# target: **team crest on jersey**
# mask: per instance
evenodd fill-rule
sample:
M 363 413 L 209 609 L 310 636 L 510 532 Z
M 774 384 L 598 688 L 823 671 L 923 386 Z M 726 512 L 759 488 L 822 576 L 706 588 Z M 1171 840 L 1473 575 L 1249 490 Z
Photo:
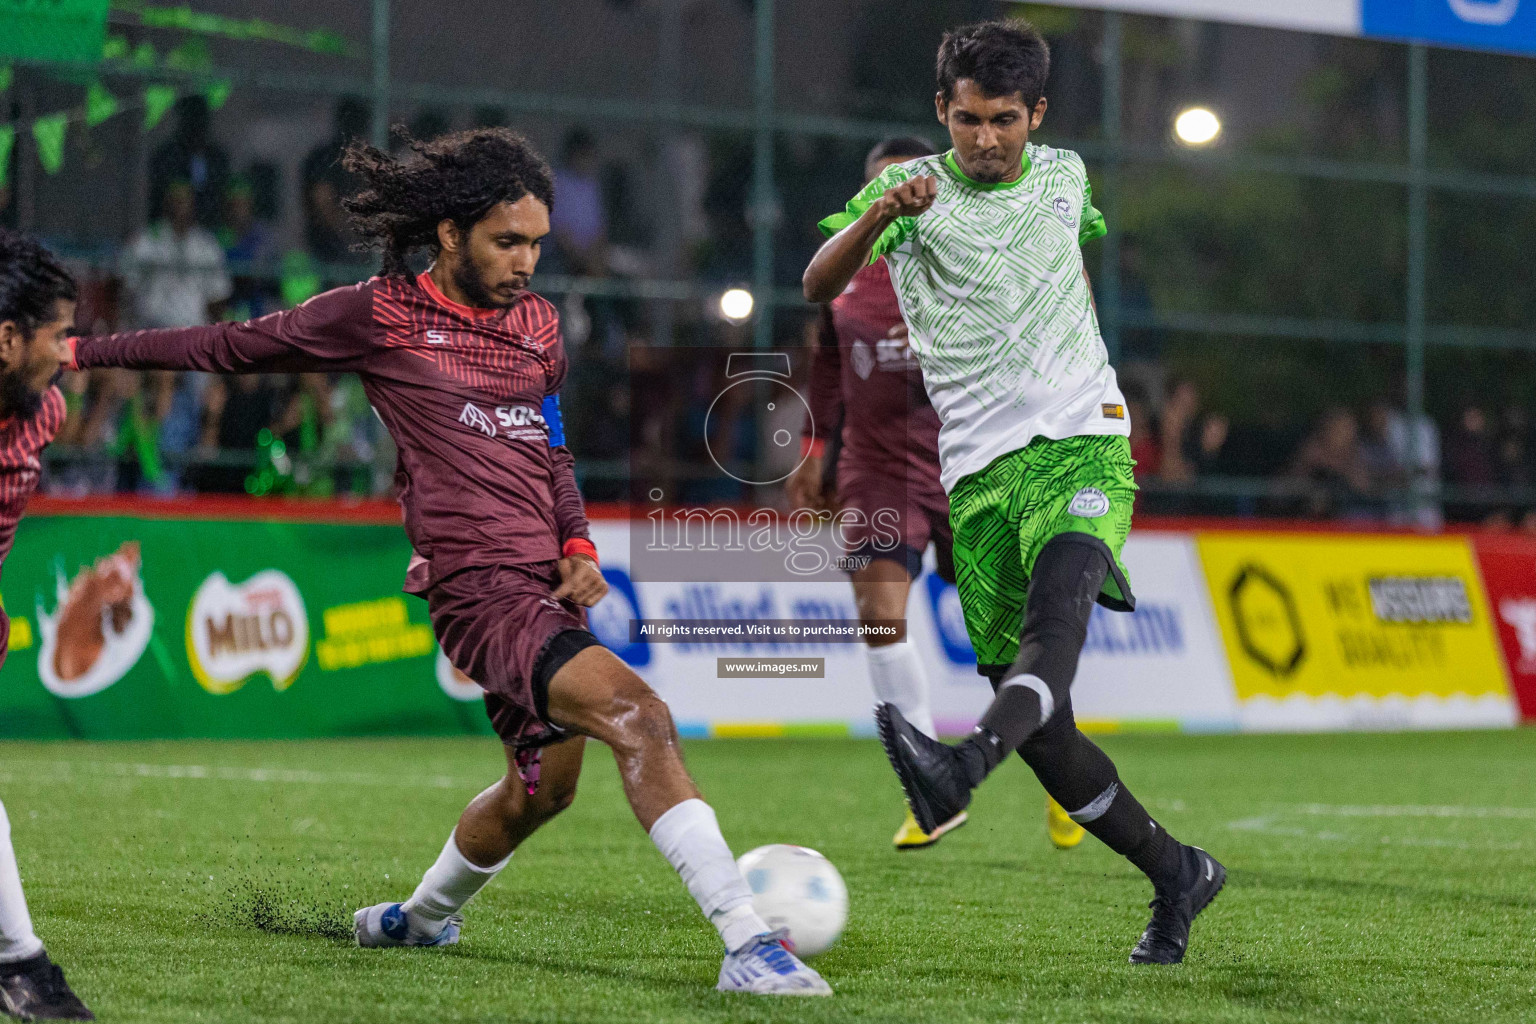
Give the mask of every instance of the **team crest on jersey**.
M 467 402 L 458 419 L 460 423 L 478 430 L 487 436 L 493 438 L 497 436 L 497 428 L 485 412 L 472 403 Z
M 867 380 L 875 369 L 876 358 L 866 343 L 861 340 L 856 340 L 851 348 L 851 355 L 853 367 L 857 375 L 862 379 Z
M 1076 215 L 1073 209 L 1071 201 L 1065 197 L 1057 197 L 1053 202 L 1053 208 L 1060 219 L 1070 226 L 1076 223 Z
M 1110 506 L 1110 501 L 1103 491 L 1092 487 L 1084 487 L 1077 492 L 1070 503 L 1068 510 L 1071 515 L 1083 518 L 1097 518 L 1106 514 Z

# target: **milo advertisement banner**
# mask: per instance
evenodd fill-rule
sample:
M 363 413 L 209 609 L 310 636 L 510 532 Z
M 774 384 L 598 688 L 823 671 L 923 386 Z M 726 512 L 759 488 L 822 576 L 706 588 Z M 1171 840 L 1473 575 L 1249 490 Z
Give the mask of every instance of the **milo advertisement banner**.
M 422 601 L 399 591 L 410 550 L 398 525 L 166 520 L 120 517 L 29 516 L 22 522 L 0 584 L 12 628 L 8 656 L 0 677 L 0 738 L 288 737 L 490 731 L 478 694 L 439 685 L 436 645 Z

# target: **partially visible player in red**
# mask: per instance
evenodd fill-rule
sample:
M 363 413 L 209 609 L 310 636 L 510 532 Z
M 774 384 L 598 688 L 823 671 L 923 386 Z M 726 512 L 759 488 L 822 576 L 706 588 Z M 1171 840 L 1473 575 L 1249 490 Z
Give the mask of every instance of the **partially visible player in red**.
M 940 421 L 927 396 L 918 363 L 907 343 L 907 330 L 885 260 L 879 259 L 859 271 L 841 296 L 822 307 L 811 377 L 810 414 L 802 434 L 805 459 L 785 484 L 791 507 L 843 511 L 839 532 L 846 543 L 850 576 L 861 621 L 867 624 L 905 620 L 911 583 L 921 574 L 924 552 L 933 543 L 937 574 L 951 583 L 954 579 L 948 497 L 940 481 L 938 442 Z M 930 687 L 921 656 L 904 636 L 868 640 L 867 654 L 872 687 L 879 701 L 894 704 L 914 727 L 937 739 L 930 706 Z M 890 165 L 934 153 L 933 147 L 918 137 L 893 137 L 876 144 L 865 158 L 865 181 L 871 181 Z M 929 847 L 968 819 L 964 811 L 925 834 L 909 809 L 893 840 L 898 851 Z M 1086 832 L 1047 796 L 1047 832 L 1056 846 L 1067 849 L 1080 843 Z
M 65 400 L 55 381 L 70 352 L 66 338 L 74 322 L 77 291 L 72 277 L 50 252 L 31 238 L 0 227 L 0 567 L 13 546 L 17 526 L 41 475 L 40 451 L 53 439 L 64 420 Z M 4 806 L 0 802 L 0 1011 L 24 1019 L 93 1020 L 93 1015 L 68 986 L 60 968 L 52 963 L 32 928 Z M 5 660 L 10 630 L 9 618 L 0 609 L 0 666 Z
M 585 611 L 607 592 L 564 440 L 558 396 L 568 368 L 555 307 L 528 290 L 555 201 L 551 171 L 524 139 L 506 129 L 480 129 L 414 143 L 402 160 L 360 143 L 349 148 L 345 163 L 367 186 L 345 202 L 360 235 L 384 252 L 381 276 L 318 296 L 294 309 L 243 323 L 80 339 L 77 365 L 235 372 L 355 372 L 399 450 L 396 482 L 413 557 L 404 589 L 425 598 L 436 636 L 451 664 L 485 689 L 487 710 L 506 751 L 507 775 L 470 804 L 409 900 L 363 908 L 354 915 L 357 940 L 364 946 L 439 945 L 458 941 L 463 905 L 505 867 L 519 844 L 573 801 L 587 736 L 601 740 L 614 752 L 630 806 L 725 942 L 719 989 L 763 994 L 827 995 L 831 990 L 754 912 L 751 895 L 715 819 L 684 768 L 667 704 L 586 629 Z M 425 273 L 411 273 L 406 260 L 421 249 L 432 259 Z M 386 814 L 377 823 L 382 834 L 394 827 Z

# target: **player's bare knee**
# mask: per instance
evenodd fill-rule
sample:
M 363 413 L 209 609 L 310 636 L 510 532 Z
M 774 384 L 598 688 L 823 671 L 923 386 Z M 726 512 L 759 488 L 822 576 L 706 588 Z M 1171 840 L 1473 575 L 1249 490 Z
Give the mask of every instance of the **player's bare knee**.
M 665 702 L 652 690 L 642 683 L 640 689 L 632 689 L 616 696 L 609 718 L 612 737 L 605 740 L 619 749 L 637 750 L 676 741 L 676 731 L 670 712 Z
M 577 788 L 575 779 L 569 781 L 553 780 L 541 784 L 535 795 L 539 816 L 546 821 L 551 819 L 570 807 L 575 800 Z

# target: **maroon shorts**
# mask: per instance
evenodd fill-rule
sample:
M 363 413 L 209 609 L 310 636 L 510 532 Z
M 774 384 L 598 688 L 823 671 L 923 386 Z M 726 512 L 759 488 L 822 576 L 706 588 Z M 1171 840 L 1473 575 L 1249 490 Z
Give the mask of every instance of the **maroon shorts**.
M 550 595 L 560 581 L 556 561 L 517 566 L 509 565 L 463 569 L 439 581 L 426 593 L 431 621 L 440 646 L 451 664 L 485 689 L 484 702 L 495 731 L 505 745 L 520 749 L 536 748 L 564 738 L 564 732 L 548 720 L 548 682 L 555 672 L 579 650 L 599 643 L 586 628 L 585 610 L 569 602 L 554 600 Z
M 952 578 L 952 537 L 947 496 L 937 481 L 915 481 L 897 471 L 865 469 L 840 464 L 837 479 L 841 508 L 859 513 L 854 519 L 844 520 L 839 532 L 849 554 L 891 559 L 903 563 L 914 580 L 921 572 L 922 556 L 931 541 L 935 545 L 940 574 Z

